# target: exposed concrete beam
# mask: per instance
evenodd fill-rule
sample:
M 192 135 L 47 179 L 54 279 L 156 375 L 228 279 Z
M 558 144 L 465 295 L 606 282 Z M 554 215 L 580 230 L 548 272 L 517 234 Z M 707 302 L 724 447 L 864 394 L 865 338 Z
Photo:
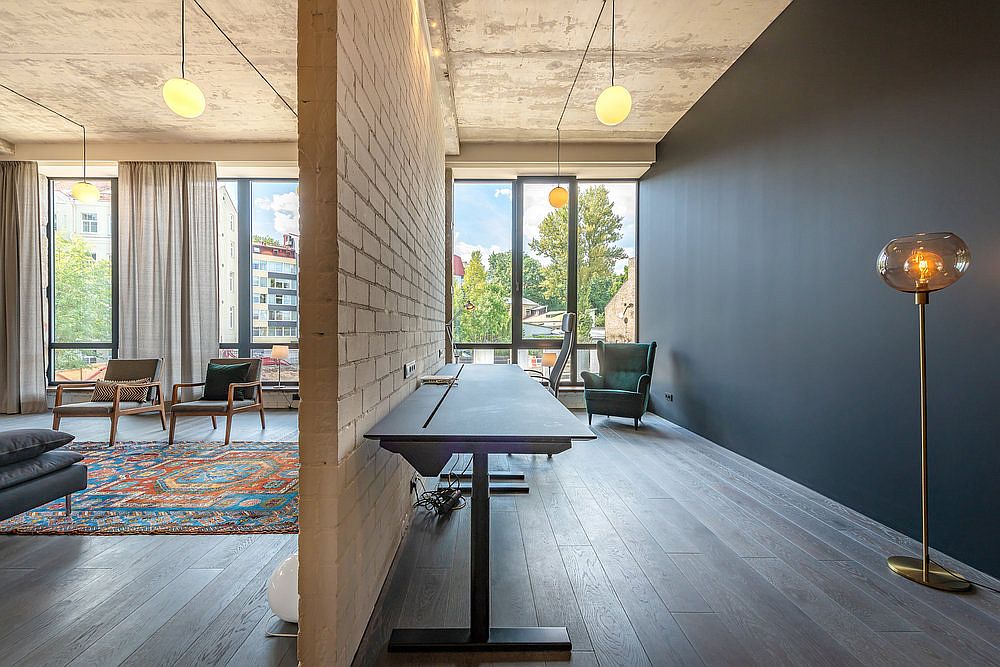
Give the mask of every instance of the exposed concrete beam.
M 443 6 L 443 0 L 425 0 L 424 4 L 431 49 L 431 62 L 435 72 L 444 131 L 446 156 L 459 154 L 459 136 L 455 97 L 450 75 L 451 67 L 451 54 L 448 37 L 447 16 Z
M 14 156 L 15 151 L 15 147 L 13 143 L 0 138 L 0 155 Z
M 509 178 L 521 175 L 550 175 L 556 172 L 556 144 L 552 142 L 462 142 L 460 155 L 446 157 L 446 166 L 454 169 L 454 178 Z M 563 142 L 561 150 L 561 173 L 582 178 L 636 178 L 642 175 L 656 159 L 656 143 L 618 142 Z
M 295 164 L 298 158 L 297 144 L 293 142 L 144 143 L 108 143 L 88 142 L 88 163 L 106 161 L 112 162 L 136 160 L 241 162 L 275 162 Z M 77 163 L 81 158 L 81 142 L 65 143 L 18 143 L 18 159 Z

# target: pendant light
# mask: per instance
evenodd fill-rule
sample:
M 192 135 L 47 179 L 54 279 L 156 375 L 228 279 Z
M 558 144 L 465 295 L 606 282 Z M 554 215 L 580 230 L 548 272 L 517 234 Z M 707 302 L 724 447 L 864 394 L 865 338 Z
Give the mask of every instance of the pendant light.
M 171 78 L 164 83 L 162 90 L 163 99 L 169 108 L 179 116 L 190 119 L 198 117 L 204 112 L 206 104 L 204 95 L 197 85 L 185 77 L 186 44 L 185 39 L 185 0 L 181 0 L 181 76 L 177 78 Z
M 569 194 L 566 188 L 558 183 L 550 192 L 548 197 L 550 205 L 557 209 L 563 208 L 568 202 L 569 198 Z M 561 174 L 561 161 L 560 157 L 561 143 L 561 136 L 559 128 L 557 128 L 557 182 Z
M 614 80 L 615 67 L 614 63 L 615 49 L 615 21 L 614 0 L 612 0 L 611 39 L 611 85 L 603 90 L 597 100 L 595 106 L 596 115 L 603 124 L 610 126 L 616 126 L 625 120 L 631 111 L 632 101 L 629 91 L 623 86 L 615 85 Z
M 82 126 L 83 132 L 83 176 L 82 180 L 74 184 L 71 189 L 71 194 L 73 198 L 82 203 L 90 204 L 98 202 L 100 198 L 100 192 L 98 188 L 87 180 L 86 174 L 87 162 L 87 149 L 86 128 Z

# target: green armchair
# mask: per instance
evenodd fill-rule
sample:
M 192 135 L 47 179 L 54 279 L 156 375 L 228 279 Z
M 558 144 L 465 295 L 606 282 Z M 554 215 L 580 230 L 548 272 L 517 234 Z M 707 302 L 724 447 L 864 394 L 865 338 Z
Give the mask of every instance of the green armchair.
M 597 341 L 597 351 L 600 374 L 582 371 L 585 387 L 584 394 L 589 424 L 594 414 L 632 418 L 636 429 L 647 409 L 656 347 L 656 343 L 644 344 L 606 344 L 602 341 Z

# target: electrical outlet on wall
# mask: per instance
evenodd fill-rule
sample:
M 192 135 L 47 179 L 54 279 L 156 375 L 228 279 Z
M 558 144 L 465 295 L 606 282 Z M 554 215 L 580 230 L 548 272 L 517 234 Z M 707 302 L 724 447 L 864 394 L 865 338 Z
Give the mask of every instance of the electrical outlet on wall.
M 409 361 L 404 364 L 403 369 L 404 379 L 411 377 L 415 372 L 416 365 L 415 361 Z
M 665 399 L 669 402 L 673 402 L 674 398 L 673 394 L 668 392 L 669 393 L 665 393 Z

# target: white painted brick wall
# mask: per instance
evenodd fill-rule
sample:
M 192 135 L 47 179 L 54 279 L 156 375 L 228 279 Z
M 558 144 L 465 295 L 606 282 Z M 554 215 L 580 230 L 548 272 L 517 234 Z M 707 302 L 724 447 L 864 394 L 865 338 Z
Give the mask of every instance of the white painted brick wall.
M 444 349 L 444 143 L 419 3 L 400 0 L 341 0 L 338 4 L 337 107 L 339 266 L 339 339 L 338 462 L 341 485 L 337 510 L 337 663 L 348 665 L 360 641 L 410 513 L 409 482 L 412 470 L 399 456 L 387 453 L 362 437 L 363 433 L 415 388 L 415 379 L 403 380 L 403 363 L 416 360 L 418 374 L 435 370 L 441 363 L 437 352 Z

